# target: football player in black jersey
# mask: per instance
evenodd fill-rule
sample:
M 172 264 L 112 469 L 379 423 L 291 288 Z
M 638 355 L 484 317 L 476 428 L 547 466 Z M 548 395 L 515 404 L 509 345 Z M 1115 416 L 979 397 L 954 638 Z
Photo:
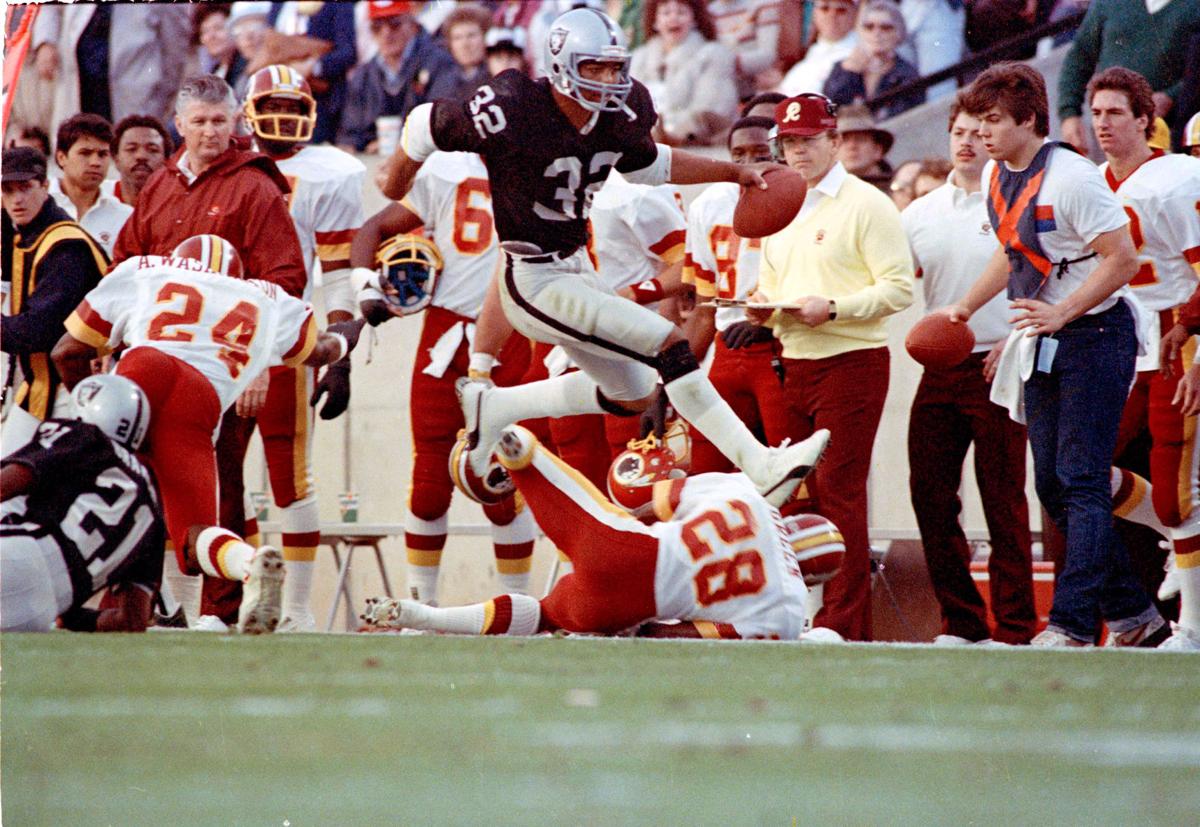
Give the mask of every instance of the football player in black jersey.
M 45 631 L 59 618 L 63 627 L 80 631 L 144 631 L 150 617 L 153 598 L 160 584 L 166 535 L 153 476 L 134 454 L 144 437 L 151 416 L 146 396 L 133 381 L 113 374 L 83 379 L 71 392 L 78 419 L 48 419 L 39 425 L 31 442 L 4 459 L 0 469 L 0 626 L 5 631 Z M 116 606 L 101 611 L 82 608 L 85 602 L 103 588 L 110 586 Z
M 384 192 L 394 200 L 405 196 L 421 163 L 436 150 L 477 152 L 485 162 L 490 179 L 496 228 L 505 253 L 497 300 L 487 302 L 479 322 L 471 368 L 476 375 L 486 376 L 509 324 L 530 339 L 560 345 L 583 370 L 513 388 L 491 388 L 484 382 L 469 382 L 461 388 L 472 471 L 481 476 L 502 428 L 524 418 L 606 412 L 631 416 L 650 405 L 659 375 L 674 408 L 747 474 L 774 505 L 782 504 L 821 456 L 829 436 L 825 430 L 796 445 L 765 448 L 711 386 L 691 352 L 683 332 L 662 316 L 617 296 L 602 285 L 586 254 L 587 220 L 592 198 L 614 168 L 635 184 L 726 182 L 765 187 L 760 165 L 748 166 L 705 158 L 655 143 L 650 132 L 657 118 L 647 88 L 629 77 L 629 55 L 622 32 L 609 17 L 591 8 L 566 12 L 552 23 L 544 48 L 549 77 L 535 81 L 514 70 L 501 73 L 465 100 L 445 100 L 419 106 L 408 116 L 400 146 L 390 161 Z M 367 282 L 367 295 L 386 286 Z

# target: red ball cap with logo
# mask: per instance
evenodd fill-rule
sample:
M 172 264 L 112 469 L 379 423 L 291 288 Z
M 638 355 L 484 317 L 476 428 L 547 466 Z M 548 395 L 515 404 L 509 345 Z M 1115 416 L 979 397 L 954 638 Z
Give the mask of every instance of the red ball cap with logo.
M 813 136 L 837 128 L 836 105 L 825 96 L 813 93 L 805 93 L 784 100 L 777 104 L 774 115 L 779 135 Z
M 413 3 L 400 0 L 371 0 L 368 7 L 368 19 L 373 20 L 413 13 Z

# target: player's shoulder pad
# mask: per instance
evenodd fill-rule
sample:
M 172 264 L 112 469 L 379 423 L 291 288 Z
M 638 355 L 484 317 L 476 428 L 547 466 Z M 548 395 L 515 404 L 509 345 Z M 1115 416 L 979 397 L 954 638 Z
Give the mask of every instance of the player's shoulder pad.
M 710 184 L 692 200 L 687 210 L 689 218 L 695 216 L 699 218 L 710 216 L 714 217 L 727 207 L 730 211 L 728 218 L 732 221 L 732 211 L 740 195 L 740 188 L 738 184 L 731 182 L 716 182 Z
M 489 86 L 495 94 L 495 98 L 492 102 L 504 109 L 507 115 L 520 111 L 525 107 L 532 96 L 538 93 L 538 83 L 526 74 L 515 69 L 509 69 L 491 78 L 480 86 Z M 470 93 L 465 100 L 471 100 L 475 95 Z
M 439 150 L 433 153 L 417 173 L 418 177 L 425 175 L 431 176 L 448 183 L 457 184 L 469 177 L 487 178 L 487 170 L 479 156 L 473 153 L 463 152 L 447 152 Z

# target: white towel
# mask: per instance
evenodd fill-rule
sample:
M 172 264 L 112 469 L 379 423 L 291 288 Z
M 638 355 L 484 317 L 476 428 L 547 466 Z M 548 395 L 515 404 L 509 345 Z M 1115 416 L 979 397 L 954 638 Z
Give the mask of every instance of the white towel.
M 1025 331 L 1013 329 L 1006 341 L 997 364 L 996 373 L 991 384 L 990 400 L 1008 411 L 1011 419 L 1021 424 L 1026 423 L 1023 399 L 1024 384 L 1032 375 L 1038 337 L 1025 335 Z
M 454 359 L 465 337 L 469 351 L 472 346 L 476 327 L 473 323 L 465 323 L 460 321 L 448 328 L 439 338 L 433 347 L 429 348 L 430 364 L 423 369 L 422 373 L 437 378 L 441 378 Z

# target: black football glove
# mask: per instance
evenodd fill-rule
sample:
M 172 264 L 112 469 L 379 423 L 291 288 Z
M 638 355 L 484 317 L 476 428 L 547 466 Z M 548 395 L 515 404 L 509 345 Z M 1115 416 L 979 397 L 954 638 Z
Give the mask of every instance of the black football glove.
M 381 299 L 374 299 L 360 302 L 359 306 L 363 317 L 372 327 L 376 327 L 385 322 L 395 317 L 388 308 L 388 303 Z
M 363 319 L 352 319 L 334 323 L 328 326 L 327 332 L 339 334 L 345 338 L 348 347 L 346 357 L 352 352 L 357 344 L 362 329 L 367 320 Z
M 720 333 L 726 346 L 730 349 L 740 349 L 759 342 L 769 341 L 774 337 L 771 327 L 755 325 L 746 321 L 732 324 Z
M 660 441 L 664 437 L 669 403 L 664 387 L 659 386 L 655 398 L 648 408 L 640 414 L 639 438 L 643 439 L 652 432 Z
M 323 420 L 332 420 L 346 411 L 350 399 L 351 391 L 350 377 L 351 369 L 350 359 L 349 355 L 341 360 L 328 366 L 317 384 L 309 404 L 315 408 L 327 392 L 329 397 L 318 413 Z

